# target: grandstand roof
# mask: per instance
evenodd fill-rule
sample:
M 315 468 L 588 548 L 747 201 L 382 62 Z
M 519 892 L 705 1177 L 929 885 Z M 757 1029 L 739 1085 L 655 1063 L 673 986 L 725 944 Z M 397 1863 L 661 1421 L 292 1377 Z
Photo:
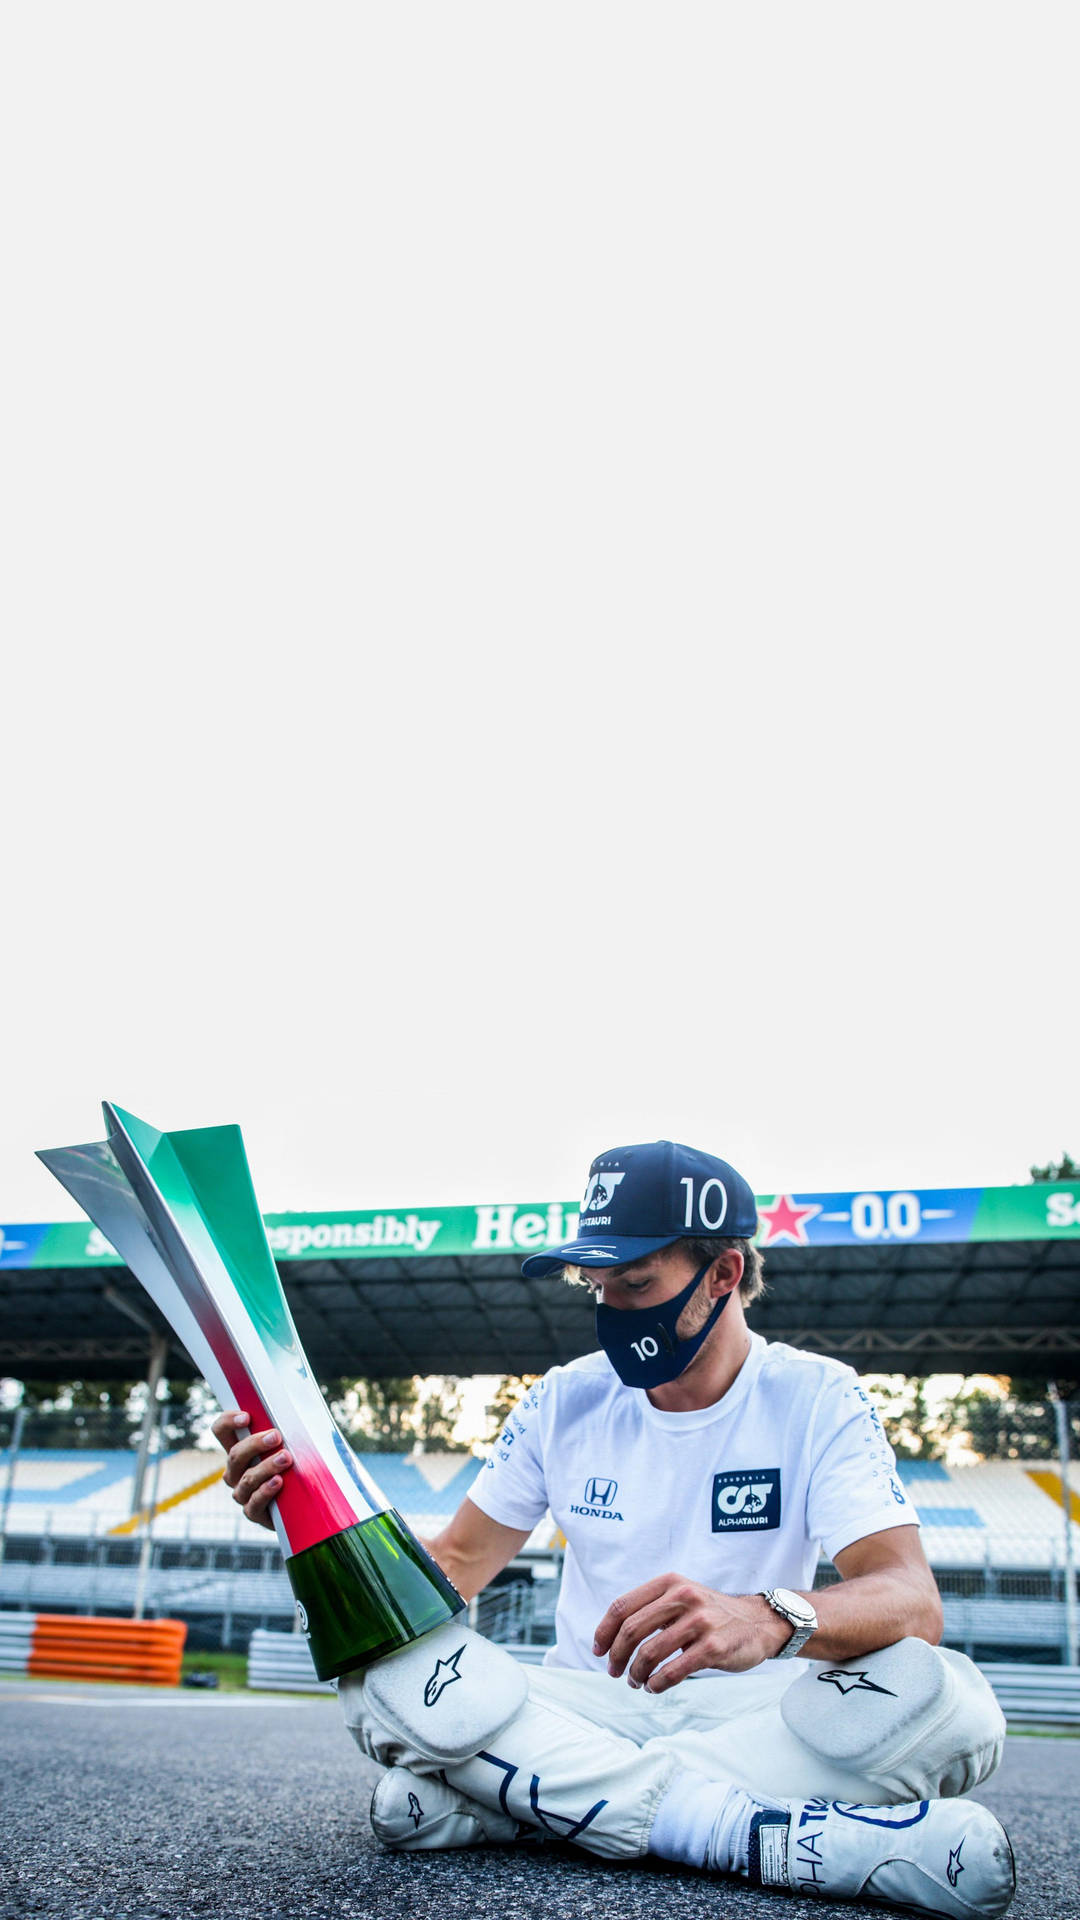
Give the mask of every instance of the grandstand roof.
M 985 1371 L 1080 1379 L 1080 1186 L 1049 1182 L 1028 1187 L 759 1196 L 769 1292 L 751 1311 L 752 1324 L 767 1336 L 844 1359 L 864 1371 Z M 536 1372 L 595 1346 L 591 1300 L 559 1279 L 524 1280 L 519 1267 L 524 1254 L 573 1235 L 577 1219 L 573 1205 L 546 1202 L 434 1209 L 267 1215 L 268 1231 L 302 1342 L 319 1377 Z M 0 1372 L 20 1377 L 134 1378 L 146 1365 L 147 1324 L 161 1325 L 148 1298 L 96 1229 L 76 1224 L 0 1227 Z M 167 1367 L 172 1378 L 193 1372 L 186 1355 L 175 1349 Z

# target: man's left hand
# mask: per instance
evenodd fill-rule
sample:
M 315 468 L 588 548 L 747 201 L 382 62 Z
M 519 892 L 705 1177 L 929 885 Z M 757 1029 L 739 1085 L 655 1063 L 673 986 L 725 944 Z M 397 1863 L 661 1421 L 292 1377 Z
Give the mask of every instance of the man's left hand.
M 657 1693 L 666 1691 L 693 1673 L 707 1668 L 743 1672 L 776 1655 L 791 1636 L 791 1626 L 759 1595 L 730 1596 L 670 1572 L 640 1586 L 614 1601 L 597 1627 L 593 1652 L 608 1655 L 608 1672 L 617 1678 L 627 1669 L 628 1684 Z

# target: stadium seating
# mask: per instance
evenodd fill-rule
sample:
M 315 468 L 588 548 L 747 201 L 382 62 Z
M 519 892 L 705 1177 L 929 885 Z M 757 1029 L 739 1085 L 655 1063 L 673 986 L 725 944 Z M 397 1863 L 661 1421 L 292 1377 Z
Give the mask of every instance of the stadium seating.
M 919 1514 L 929 1558 L 936 1567 L 980 1566 L 1049 1568 L 1062 1563 L 1063 1508 L 1019 1462 L 987 1462 L 965 1468 L 915 1460 L 900 1463 L 898 1473 Z M 18 1458 L 8 1511 L 8 1533 L 101 1537 L 130 1523 L 135 1456 L 130 1449 L 24 1450 Z M 158 1541 L 250 1539 L 250 1530 L 220 1477 L 218 1451 L 190 1448 L 164 1455 L 156 1472 L 152 1461 L 143 1493 L 157 1496 L 154 1535 Z M 467 1492 L 477 1470 L 477 1460 L 462 1454 L 405 1455 L 380 1453 L 357 1456 L 390 1501 L 420 1535 L 439 1530 Z M 1072 1488 L 1080 1495 L 1080 1468 L 1074 1466 Z M 6 1456 L 0 1451 L 0 1485 L 5 1477 Z M 549 1540 L 554 1530 L 551 1522 L 541 1532 Z M 1080 1528 L 1073 1533 L 1080 1560 Z
M 285 1624 L 294 1611 L 291 1589 L 272 1536 L 250 1527 L 224 1485 L 217 1449 L 187 1449 L 165 1455 L 146 1475 L 145 1496 L 156 1500 L 152 1552 L 130 1514 L 135 1458 L 132 1450 L 24 1450 L 18 1458 L 8 1506 L 6 1551 L 0 1566 L 0 1609 L 129 1613 L 139 1592 L 147 1615 L 170 1614 L 200 1626 L 204 1644 L 245 1644 L 253 1627 Z M 967 1468 L 919 1461 L 900 1463 L 898 1472 L 922 1522 L 924 1543 L 943 1590 L 947 1642 L 981 1657 L 1004 1660 L 1065 1650 L 1062 1578 L 1064 1522 L 1058 1475 L 1041 1462 L 1032 1474 L 1020 1462 L 988 1462 Z M 378 1485 L 422 1538 L 438 1531 L 468 1491 L 478 1467 L 471 1455 L 360 1455 Z M 549 1578 L 490 1590 L 480 1599 L 477 1625 L 500 1641 L 537 1645 L 550 1638 L 557 1581 Z M 555 1573 L 548 1550 L 561 1540 L 549 1515 L 528 1543 L 535 1572 Z M 1080 1564 L 1080 1525 L 1073 1524 L 1076 1559 Z M 0 1453 L 0 1498 L 6 1484 L 5 1459 Z M 818 1584 L 836 1575 L 823 1561 Z M 1080 1469 L 1074 1469 L 1073 1487 L 1080 1492 Z
M 130 1520 L 136 1454 L 130 1449 L 24 1450 L 19 1453 L 8 1508 L 8 1532 L 75 1536 L 102 1535 Z M 159 1464 L 150 1462 L 144 1486 L 144 1500 L 155 1498 L 158 1509 L 153 1527 L 156 1540 L 229 1539 L 251 1533 L 221 1478 L 222 1457 L 218 1450 L 189 1448 L 163 1455 Z M 476 1474 L 479 1463 L 468 1454 L 399 1455 L 382 1453 L 357 1455 L 388 1499 L 418 1532 L 437 1530 L 457 1507 Z M 6 1455 L 0 1450 L 0 1487 L 6 1478 Z
M 938 1462 L 900 1462 L 899 1475 L 920 1516 L 927 1555 L 935 1569 L 987 1566 L 1003 1569 L 1047 1569 L 1061 1566 L 1063 1557 L 1064 1515 L 1060 1503 L 1040 1487 L 1020 1461 L 988 1461 L 972 1466 L 948 1466 Z M 1080 1527 L 1073 1524 L 1074 1553 L 1080 1563 Z M 1071 1486 L 1080 1491 L 1080 1469 L 1074 1465 Z
M 969 1564 L 991 1558 L 1000 1565 L 1049 1564 L 1049 1559 L 1030 1557 L 1038 1541 L 1049 1556 L 1062 1536 L 1062 1505 L 1041 1487 L 1021 1462 L 995 1460 L 961 1468 L 936 1462 L 900 1462 L 898 1473 L 921 1518 L 928 1547 L 946 1564 Z M 80 1450 L 24 1450 L 19 1454 L 8 1510 L 8 1530 L 14 1533 L 101 1534 L 130 1517 L 135 1460 L 132 1449 Z M 151 1463 L 143 1492 L 147 1500 L 154 1491 L 159 1508 L 153 1531 L 158 1539 L 229 1538 L 245 1524 L 220 1476 L 217 1450 L 190 1448 L 163 1455 L 158 1469 Z M 359 1454 L 358 1458 L 389 1499 L 418 1531 L 445 1523 L 471 1485 L 479 1463 L 468 1454 Z M 1073 1466 L 1072 1488 L 1080 1497 L 1080 1466 Z M 0 1485 L 6 1474 L 6 1455 L 0 1450 Z

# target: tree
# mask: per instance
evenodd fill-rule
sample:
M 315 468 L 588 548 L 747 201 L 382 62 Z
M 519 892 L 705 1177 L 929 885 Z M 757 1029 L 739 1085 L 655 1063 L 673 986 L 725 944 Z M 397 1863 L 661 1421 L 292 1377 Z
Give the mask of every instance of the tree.
M 454 1429 L 461 1413 L 461 1397 L 457 1376 L 438 1376 L 427 1383 L 427 1390 L 422 1392 L 413 1422 L 419 1452 L 467 1452 L 471 1451 L 468 1443 L 455 1438 Z
M 936 1460 L 941 1458 L 949 1432 L 947 1418 L 929 1408 L 926 1395 L 927 1377 L 900 1375 L 865 1376 L 862 1383 L 874 1400 L 887 1438 L 898 1460 Z
M 1036 1183 L 1063 1180 L 1073 1181 L 1080 1180 L 1080 1165 L 1064 1149 L 1059 1162 L 1050 1162 L 1043 1166 L 1030 1166 L 1030 1179 Z
M 138 1443 L 146 1404 L 146 1381 L 64 1381 L 35 1379 L 22 1382 L 21 1404 L 26 1410 L 21 1444 L 28 1448 L 62 1449 L 135 1447 Z M 164 1432 L 165 1446 L 171 1451 L 195 1445 L 208 1430 L 217 1406 L 202 1380 L 171 1383 L 165 1379 L 159 1385 L 158 1404 L 166 1409 Z
M 196 1447 L 209 1433 L 210 1427 L 218 1411 L 218 1402 L 202 1379 L 172 1382 L 166 1379 L 162 1383 L 158 1401 L 167 1408 L 164 1435 L 166 1446 L 171 1450 Z
M 1047 1396 L 1044 1382 L 1039 1393 L 1024 1398 L 1015 1390 L 1018 1383 L 999 1376 L 997 1392 L 986 1386 L 965 1386 L 946 1403 L 945 1417 L 951 1434 L 963 1440 L 981 1458 L 1027 1461 L 1057 1459 L 1058 1449 L 1054 1406 Z M 1070 1423 L 1074 1450 L 1080 1447 L 1080 1405 L 1070 1410 Z
M 461 1397 L 456 1376 L 410 1376 L 379 1379 L 339 1379 L 323 1389 L 336 1419 L 358 1452 L 469 1452 L 468 1444 L 456 1440 L 452 1433 L 460 1412 Z
M 21 1443 L 24 1448 L 66 1449 L 120 1447 L 137 1444 L 139 1414 L 130 1407 L 133 1383 L 108 1381 L 65 1381 L 36 1379 L 23 1381 L 21 1403 L 26 1411 Z
M 330 1391 L 332 1410 L 354 1447 L 361 1452 L 410 1452 L 414 1441 L 413 1414 L 420 1394 L 416 1376 L 375 1379 L 339 1380 Z

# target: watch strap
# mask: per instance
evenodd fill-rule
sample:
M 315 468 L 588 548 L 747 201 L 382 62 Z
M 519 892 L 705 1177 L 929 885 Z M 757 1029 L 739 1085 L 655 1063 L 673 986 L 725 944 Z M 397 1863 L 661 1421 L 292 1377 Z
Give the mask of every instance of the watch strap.
M 807 1622 L 796 1622 L 791 1620 L 790 1613 L 776 1598 L 772 1590 L 762 1590 L 761 1597 L 765 1598 L 773 1611 L 792 1625 L 792 1635 L 785 1644 L 772 1658 L 783 1659 L 796 1657 L 818 1628 L 819 1623 L 815 1610 L 810 1606 L 811 1619 Z
M 773 1658 L 780 1659 L 785 1659 L 797 1656 L 816 1630 L 817 1624 L 816 1619 L 813 1624 L 795 1627 L 789 1640 L 778 1652 Z

